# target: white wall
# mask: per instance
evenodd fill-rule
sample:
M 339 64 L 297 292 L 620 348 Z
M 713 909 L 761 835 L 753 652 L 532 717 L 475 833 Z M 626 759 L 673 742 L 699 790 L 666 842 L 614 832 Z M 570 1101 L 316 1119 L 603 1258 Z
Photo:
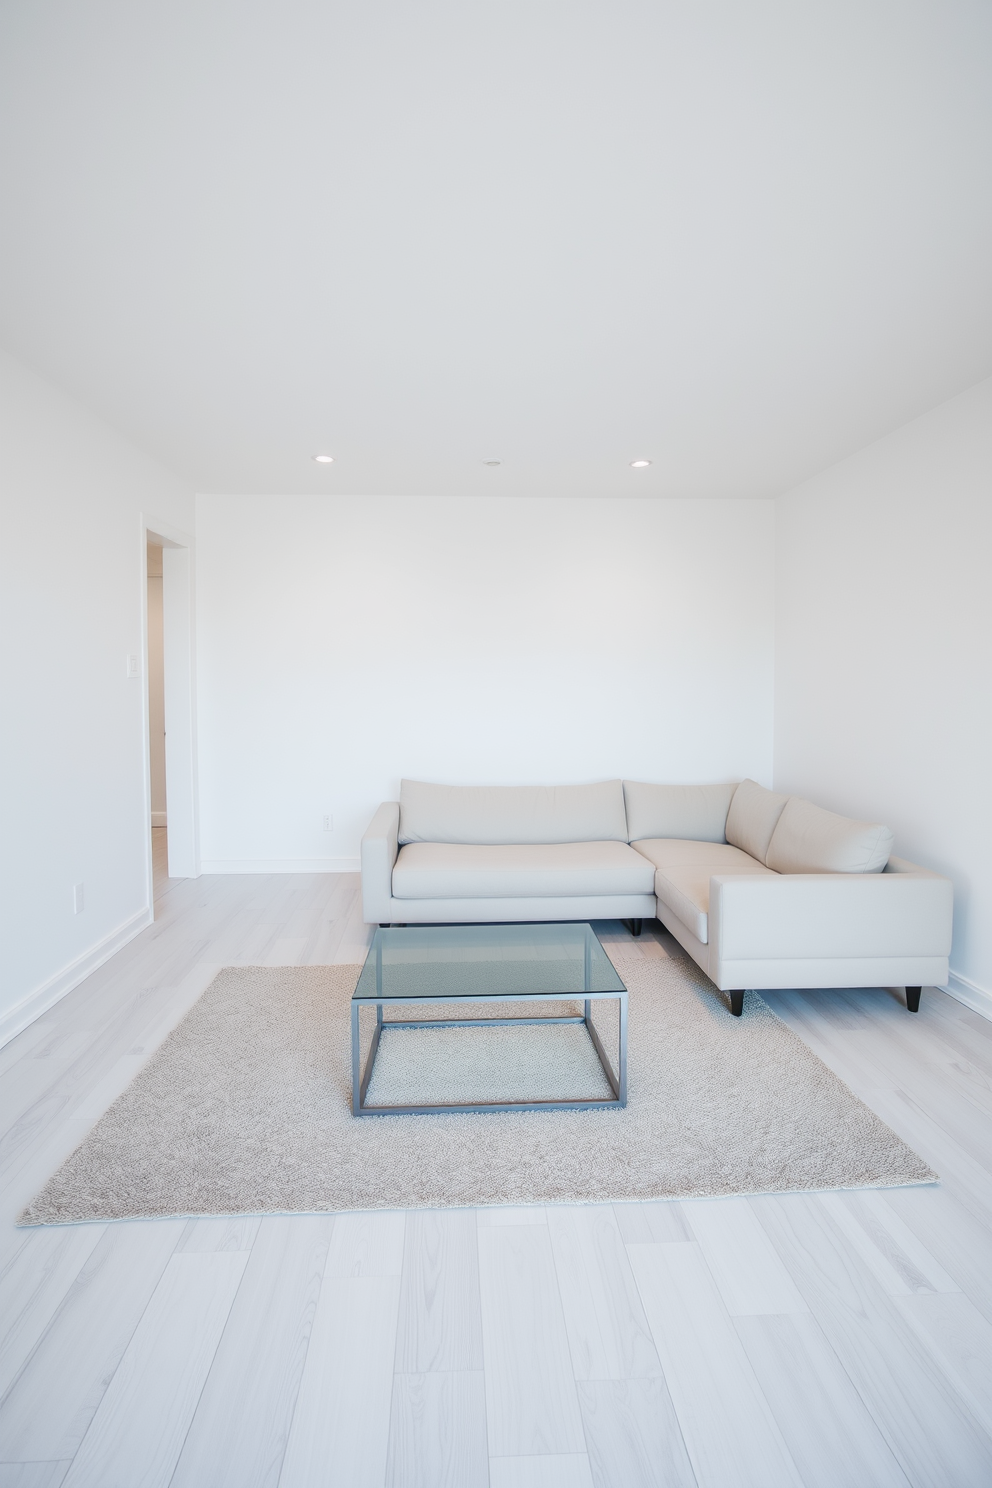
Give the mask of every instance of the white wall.
M 38 376 L 0 355 L 0 499 L 2 503 L 2 549 L 0 553 L 0 625 L 4 639 L 1 685 L 4 719 L 0 776 L 4 796 L 0 904 L 3 919 L 0 997 L 0 1041 L 42 1010 L 148 920 L 146 856 L 148 817 L 145 678 L 127 679 L 126 656 L 143 653 L 143 511 L 189 531 L 194 519 L 192 494 L 181 483 Z M 85 883 L 84 910 L 73 914 L 73 885 Z
M 808 795 L 826 807 L 888 823 L 896 834 L 896 852 L 951 875 L 956 887 L 953 969 L 960 980 L 951 986 L 992 1012 L 992 422 L 992 380 L 980 384 L 789 493 L 777 502 L 778 549 L 775 774 L 777 788 Z
M 769 501 L 266 497 L 199 497 L 197 523 L 201 841 L 204 871 L 356 866 L 360 837 L 379 801 L 395 797 L 401 775 L 451 782 L 577 781 L 617 776 L 670 781 L 770 777 L 772 740 L 773 504 Z M 334 831 L 322 831 L 323 814 L 333 814 Z

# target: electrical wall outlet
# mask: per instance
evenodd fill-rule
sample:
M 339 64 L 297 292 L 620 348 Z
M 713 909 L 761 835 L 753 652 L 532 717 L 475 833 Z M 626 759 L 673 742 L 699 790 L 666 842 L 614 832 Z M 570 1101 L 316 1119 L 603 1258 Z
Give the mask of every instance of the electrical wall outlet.
M 84 907 L 84 883 L 79 883 L 73 886 L 73 913 L 77 915 L 83 911 Z
M 333 816 L 329 814 L 325 814 L 323 817 L 323 831 L 328 832 L 333 831 Z

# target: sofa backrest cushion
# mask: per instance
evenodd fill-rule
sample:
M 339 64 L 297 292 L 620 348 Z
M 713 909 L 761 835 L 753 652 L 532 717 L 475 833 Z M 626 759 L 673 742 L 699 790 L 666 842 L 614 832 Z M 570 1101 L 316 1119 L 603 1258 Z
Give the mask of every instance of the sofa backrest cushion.
M 787 802 L 777 822 L 765 859 L 767 866 L 780 873 L 881 873 L 887 864 L 894 840 L 892 832 L 884 826 L 851 819 L 823 809 L 801 798 L 792 797 Z
M 589 841 L 628 841 L 622 783 L 618 780 L 592 784 L 541 787 L 523 786 L 448 786 L 405 780 L 401 781 L 399 843 L 430 842 L 476 845 L 571 843 Z
M 726 843 L 726 825 L 728 810 L 736 789 L 736 784 L 654 784 L 624 781 L 623 786 L 630 842 L 651 839 L 672 839 L 719 843 Z
M 729 807 L 726 825 L 726 840 L 767 866 L 766 855 L 773 834 L 788 799 L 787 795 L 775 793 L 748 779 L 738 786 Z

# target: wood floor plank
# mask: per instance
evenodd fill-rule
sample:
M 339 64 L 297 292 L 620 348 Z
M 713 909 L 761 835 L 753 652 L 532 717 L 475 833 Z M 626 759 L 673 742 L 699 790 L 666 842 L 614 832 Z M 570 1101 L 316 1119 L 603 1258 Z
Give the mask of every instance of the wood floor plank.
M 584 1453 L 554 1455 L 516 1456 L 489 1459 L 489 1488 L 594 1488 L 588 1456 Z
M 529 1205 L 525 1206 L 490 1206 L 477 1209 L 477 1223 L 480 1228 L 496 1226 L 543 1225 L 547 1223 L 547 1208 L 542 1205 Z
M 481 1371 L 483 1366 L 481 1302 L 479 1284 L 477 1228 L 474 1209 L 415 1211 L 407 1214 L 395 1366 L 397 1373 L 414 1376 L 441 1371 Z
M 277 1488 L 297 1399 L 324 1272 L 333 1223 L 331 1216 L 269 1216 L 261 1222 L 233 1305 L 169 1488 Z
M 734 1324 L 759 1383 L 807 1488 L 908 1488 L 907 1479 L 871 1418 L 870 1414 L 812 1314 L 738 1316 Z
M 490 1453 L 495 1457 L 585 1453 L 585 1443 L 548 1229 L 543 1225 L 495 1225 L 478 1230 L 487 1409 Z
M 877 1113 L 935 1169 L 943 1187 L 950 1192 L 987 1227 L 992 1226 L 992 1175 L 984 1164 L 978 1162 L 941 1124 L 934 1114 L 908 1092 L 877 1087 L 870 1092 L 859 1091 Z
M 307 945 L 307 937 L 290 938 L 284 937 L 275 939 L 266 954 L 261 964 L 271 967 L 295 966 L 300 964 Z
M 992 1481 L 992 1440 L 959 1397 L 940 1366 L 881 1287 L 817 1198 L 794 1195 L 783 1198 L 758 1198 L 750 1201 L 810 1306 L 813 1313 L 910 1482 L 920 1488 L 946 1488 L 946 1484 L 977 1485 Z
M 0 1463 L 0 1488 L 60 1488 L 71 1464 L 69 1460 L 53 1462 L 36 1462 L 12 1464 L 8 1463 Z
M 679 1424 L 664 1378 L 584 1380 L 578 1383 L 579 1402 L 586 1436 L 592 1480 L 596 1488 L 696 1488 L 696 1482 Z
M 51 1228 L 27 1235 L 0 1275 L 0 1317 L 3 1333 L 0 1339 L 0 1398 L 5 1394 L 44 1332 L 105 1231 L 105 1225 Z
M 349 935 L 350 922 L 360 903 L 360 883 L 357 875 L 338 874 L 329 876 L 333 881 L 320 912 L 312 923 L 307 945 L 302 958 L 304 964 L 340 964 L 347 959 L 347 946 L 345 956 L 339 960 L 337 952 Z
M 201 1218 L 188 1221 L 177 1247 L 177 1252 L 238 1251 L 251 1251 L 263 1220 L 257 1216 L 225 1216 L 216 1218 Z
M 932 1077 L 958 1088 L 987 1112 L 992 1104 L 992 1091 L 988 1078 L 992 1071 L 992 1046 L 959 1025 L 934 1014 L 937 1003 L 947 1003 L 951 999 L 926 997 L 921 1005 L 921 1013 L 911 1021 L 899 1016 L 899 1012 L 876 1004 L 869 1004 L 869 1021 L 864 1045 L 875 1060 L 897 1080 L 907 1064 L 926 1068 Z
M 339 1214 L 335 1216 L 326 1267 L 326 1275 L 340 1279 L 354 1277 L 399 1277 L 402 1273 L 406 1212 L 381 1210 Z
M 697 1243 L 633 1244 L 627 1249 L 699 1488 L 801 1488 L 801 1481 L 710 1274 Z
M 928 1347 L 940 1358 L 945 1371 L 954 1381 L 963 1397 L 967 1399 L 976 1418 L 981 1420 L 987 1432 L 992 1433 L 992 1326 L 963 1293 L 920 1295 L 899 1299 L 896 1306 Z
M 63 1041 L 62 1047 L 51 1053 L 41 1051 L 36 1058 L 28 1051 L 0 1076 L 0 1134 L 6 1135 L 17 1121 L 35 1102 L 42 1092 L 64 1079 L 66 1071 L 88 1046 L 92 1036 L 86 1030 L 78 1030 L 72 1038 Z M 2 1052 L 7 1052 L 20 1042 L 20 1038 Z
M 0 1461 L 59 1460 L 74 1456 L 171 1257 L 183 1229 L 183 1221 L 162 1221 L 108 1226 L 0 1407 Z
M 987 1137 L 992 1129 L 992 1096 L 987 1075 L 960 1058 L 954 1059 L 942 1045 L 939 1030 L 923 1042 L 919 1035 L 914 1039 L 899 1038 L 884 1028 L 874 1028 L 861 1041 L 861 1056 L 882 1071 L 897 1085 L 901 1084 L 907 1068 L 913 1068 L 917 1093 L 921 1087 L 927 1090 L 929 1106 L 936 1099 L 953 1125 L 958 1114 L 964 1126 L 974 1126 L 977 1139 Z
M 938 1257 L 944 1269 L 988 1320 L 992 1323 L 992 1232 L 943 1185 L 938 1188 L 892 1190 L 885 1193 L 884 1204 L 895 1212 L 909 1230 L 926 1245 L 928 1253 Z
M 400 1285 L 398 1276 L 325 1276 L 321 1290 L 278 1488 L 310 1488 L 326 1482 L 346 1488 L 384 1488 Z
M 92 1127 L 90 1121 L 80 1121 L 64 1116 L 46 1128 L 41 1128 L 20 1154 L 17 1164 L 3 1175 L 0 1185 L 0 1262 L 4 1267 L 24 1242 L 25 1229 L 18 1227 L 18 1218 L 28 1203 L 88 1134 Z M 31 1233 L 41 1233 L 32 1227 Z
M 683 1201 L 682 1211 L 687 1224 L 697 1240 L 725 1305 L 732 1316 L 799 1313 L 808 1311 L 807 1305 L 745 1198 Z
M 65 1488 L 168 1488 L 248 1258 L 241 1252 L 217 1251 L 177 1253 L 172 1256 L 95 1414 L 65 1480 Z
M 821 1202 L 889 1295 L 904 1296 L 929 1292 L 956 1292 L 960 1287 L 885 1201 L 881 1192 L 865 1191 L 861 1193 L 822 1194 Z
M 484 1375 L 479 1371 L 456 1371 L 419 1374 L 396 1374 L 394 1378 L 385 1483 L 387 1488 L 489 1488 L 489 1474 Z
M 48 1021 L 51 1016 L 51 1009 L 0 1047 L 0 1111 L 3 1111 L 3 1102 L 6 1097 L 5 1081 L 16 1066 L 32 1056 L 34 1052 L 50 1033 L 54 1025 Z
M 661 1375 L 661 1367 L 629 1263 L 617 1219 L 611 1205 L 551 1206 L 547 1211 L 553 1253 L 575 1380 L 613 1380 Z
M 693 1237 L 685 1220 L 681 1206 L 677 1201 L 615 1202 L 613 1207 L 624 1243 L 638 1243 L 692 1241 Z

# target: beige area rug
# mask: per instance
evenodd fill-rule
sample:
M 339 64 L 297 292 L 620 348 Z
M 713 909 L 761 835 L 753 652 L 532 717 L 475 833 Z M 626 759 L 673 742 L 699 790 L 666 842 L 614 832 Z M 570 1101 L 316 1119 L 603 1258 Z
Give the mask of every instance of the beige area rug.
M 358 967 L 226 968 L 20 1218 L 30 1225 L 144 1217 L 650 1199 L 928 1183 L 937 1177 L 753 992 L 747 995 L 743 1018 L 732 1018 L 722 998 L 688 959 L 648 960 L 617 955 L 617 966 L 630 990 L 629 1102 L 625 1110 L 364 1117 L 351 1116 L 349 1005 Z M 542 1059 L 521 1070 L 510 1047 L 515 1039 L 522 1057 L 543 1038 L 543 1065 L 559 1093 L 602 1094 L 585 1032 L 566 1026 L 553 1030 L 390 1032 L 383 1037 L 371 1096 L 384 1100 L 427 1084 L 435 1093 L 469 1088 L 469 1070 L 494 1092 L 514 1074 L 517 1095 L 531 1089 Z

